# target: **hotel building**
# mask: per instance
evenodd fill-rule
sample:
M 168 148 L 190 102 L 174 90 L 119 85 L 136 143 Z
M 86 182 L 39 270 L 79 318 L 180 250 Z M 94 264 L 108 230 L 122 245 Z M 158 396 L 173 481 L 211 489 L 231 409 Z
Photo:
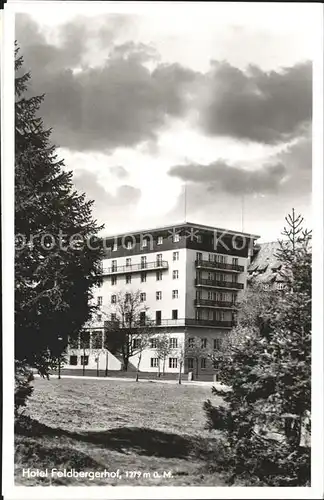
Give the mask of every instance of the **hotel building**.
M 67 368 L 82 368 L 85 364 L 87 370 L 122 370 L 122 359 L 113 352 L 104 349 L 105 322 L 115 319 L 116 299 L 119 293 L 131 293 L 139 291 L 143 308 L 143 322 L 147 316 L 153 323 L 155 336 L 167 331 L 172 349 L 165 361 L 165 373 L 179 373 L 179 353 L 184 347 L 190 345 L 191 339 L 198 338 L 201 343 L 202 351 L 199 359 L 190 357 L 190 352 L 184 352 L 183 373 L 194 371 L 199 363 L 199 374 L 205 373 L 210 376 L 214 372 L 212 362 L 204 353 L 218 349 L 221 342 L 235 324 L 236 318 L 236 304 L 247 285 L 248 268 L 252 256 L 255 252 L 255 242 L 259 236 L 186 222 L 181 224 L 109 237 L 105 239 L 106 254 L 102 263 L 103 283 L 95 292 L 95 300 L 99 307 L 98 312 L 86 331 L 86 342 L 80 350 L 80 343 L 76 342 L 69 347 Z M 157 373 L 160 361 L 157 356 L 153 336 L 150 346 L 144 350 L 139 371 Z M 129 369 L 134 370 L 137 363 L 137 355 L 130 359 Z

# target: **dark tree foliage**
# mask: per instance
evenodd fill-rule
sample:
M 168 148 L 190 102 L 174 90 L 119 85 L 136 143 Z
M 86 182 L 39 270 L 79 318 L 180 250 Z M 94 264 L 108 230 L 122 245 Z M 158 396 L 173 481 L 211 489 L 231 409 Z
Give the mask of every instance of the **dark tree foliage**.
M 310 483 L 310 449 L 307 442 L 310 434 L 311 380 L 311 232 L 302 229 L 302 216 L 296 217 L 294 211 L 286 219 L 288 226 L 283 232 L 285 240 L 281 241 L 277 257 L 282 264 L 281 273 L 285 286 L 283 291 L 266 290 L 257 284 L 248 292 L 241 303 L 238 325 L 224 345 L 218 359 L 220 367 L 220 381 L 232 388 L 226 393 L 213 388 L 213 393 L 224 396 L 225 405 L 216 407 L 209 400 L 204 404 L 208 428 L 223 430 L 225 452 L 217 466 L 224 468 L 230 481 L 244 480 L 252 484 L 302 486 Z
M 75 192 L 72 182 L 72 172 L 66 171 L 62 160 L 58 160 L 55 148 L 50 142 L 51 130 L 45 130 L 41 119 L 37 115 L 44 96 L 26 98 L 30 73 L 23 73 L 23 58 L 19 56 L 16 45 L 15 60 L 16 77 L 15 82 L 15 231 L 16 236 L 15 255 L 15 359 L 38 370 L 43 375 L 47 375 L 51 365 L 66 348 L 69 336 L 76 337 L 82 326 L 91 316 L 92 311 L 89 302 L 92 297 L 92 288 L 100 283 L 100 264 L 102 252 L 102 244 L 97 235 L 100 228 L 92 217 L 92 202 L 85 199 L 85 195 Z

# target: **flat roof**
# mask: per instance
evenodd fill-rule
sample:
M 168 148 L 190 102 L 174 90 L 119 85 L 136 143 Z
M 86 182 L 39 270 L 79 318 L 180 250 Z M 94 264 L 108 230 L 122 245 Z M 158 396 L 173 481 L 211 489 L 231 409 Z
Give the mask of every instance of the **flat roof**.
M 205 225 L 197 223 L 193 223 L 186 221 L 187 222 L 175 223 L 170 225 L 164 226 L 159 226 L 152 228 L 139 229 L 130 231 L 126 231 L 122 233 L 116 234 L 110 234 L 101 237 L 106 238 L 116 238 L 128 235 L 160 231 L 171 230 L 178 227 L 189 227 L 195 229 L 200 229 L 208 231 L 226 232 L 228 234 L 237 235 L 242 235 L 246 237 L 249 237 L 253 239 L 259 239 L 261 236 L 240 231 L 236 231 L 228 229 Z

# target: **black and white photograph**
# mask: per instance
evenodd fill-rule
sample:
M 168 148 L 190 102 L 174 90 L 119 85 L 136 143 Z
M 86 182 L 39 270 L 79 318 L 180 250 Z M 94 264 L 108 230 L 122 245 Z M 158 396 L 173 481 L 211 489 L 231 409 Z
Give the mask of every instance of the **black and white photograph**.
M 3 191 L 4 401 L 5 499 L 36 498 L 143 498 L 323 498 L 323 159 L 322 74 L 323 6 L 315 3 L 81 2 L 7 2 L 2 17 L 2 119 Z

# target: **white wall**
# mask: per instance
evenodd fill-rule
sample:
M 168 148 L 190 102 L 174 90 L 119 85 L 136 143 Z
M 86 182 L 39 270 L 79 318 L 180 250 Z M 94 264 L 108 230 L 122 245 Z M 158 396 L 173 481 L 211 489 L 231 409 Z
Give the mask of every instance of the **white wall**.
M 147 263 L 156 262 L 158 253 L 162 253 L 162 260 L 168 262 L 168 269 L 162 270 L 162 280 L 156 281 L 156 270 L 146 269 L 147 277 L 145 282 L 141 284 L 141 273 L 131 273 L 131 283 L 126 285 L 126 278 L 125 274 L 117 275 L 117 285 L 111 285 L 111 275 L 104 276 L 102 286 L 95 291 L 95 297 L 99 296 L 103 296 L 103 304 L 102 309 L 104 321 L 115 309 L 111 302 L 111 295 L 121 292 L 126 293 L 127 291 L 132 292 L 139 290 L 146 293 L 146 302 L 142 305 L 148 307 L 147 315 L 155 321 L 155 311 L 162 311 L 162 319 L 172 319 L 172 309 L 178 309 L 178 318 L 185 318 L 185 291 L 186 281 L 185 277 L 186 269 L 186 249 L 179 249 L 179 260 L 173 262 L 173 254 L 174 250 L 157 252 L 147 254 L 133 255 L 131 258 L 131 264 L 140 264 L 142 255 L 147 257 Z M 104 267 L 111 267 L 111 260 L 117 260 L 117 266 L 121 266 L 126 265 L 126 257 L 121 257 L 117 259 L 105 259 L 104 263 Z M 179 270 L 179 279 L 173 279 L 173 270 Z M 178 290 L 178 299 L 172 299 L 172 290 Z M 156 300 L 156 291 L 162 291 L 162 300 Z
M 83 349 L 68 349 L 67 362 L 63 366 L 64 368 L 81 370 L 83 366 L 81 363 L 81 357 L 85 353 L 86 356 L 89 356 L 89 360 L 88 365 L 85 366 L 85 369 L 97 369 L 97 363 L 96 358 L 99 358 L 99 370 L 105 370 L 106 368 L 107 360 L 106 355 L 107 357 L 106 351 L 95 349 L 86 349 L 83 352 Z M 121 370 L 121 363 L 115 356 L 108 352 L 108 370 L 114 370 L 118 371 Z M 78 358 L 78 365 L 70 365 L 69 360 L 71 355 L 76 355 Z

